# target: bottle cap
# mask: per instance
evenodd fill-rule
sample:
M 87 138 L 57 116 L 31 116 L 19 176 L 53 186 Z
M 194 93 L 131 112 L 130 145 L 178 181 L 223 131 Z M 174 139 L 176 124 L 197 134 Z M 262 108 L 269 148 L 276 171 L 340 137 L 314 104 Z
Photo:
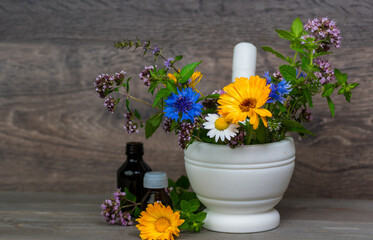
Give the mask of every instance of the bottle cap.
M 144 154 L 144 152 L 143 143 L 141 142 L 128 142 L 126 146 L 126 154 L 129 155 L 138 154 L 142 154 L 140 155 Z
M 256 60 L 257 52 L 256 48 L 253 44 L 245 42 L 242 42 L 235 45 L 233 55 L 232 77 L 232 82 L 234 82 L 235 78 L 244 77 L 250 78 L 250 76 L 254 76 L 255 75 L 256 65 Z
M 144 187 L 150 189 L 157 189 L 166 188 L 168 185 L 168 181 L 167 174 L 164 172 L 146 172 L 144 178 Z

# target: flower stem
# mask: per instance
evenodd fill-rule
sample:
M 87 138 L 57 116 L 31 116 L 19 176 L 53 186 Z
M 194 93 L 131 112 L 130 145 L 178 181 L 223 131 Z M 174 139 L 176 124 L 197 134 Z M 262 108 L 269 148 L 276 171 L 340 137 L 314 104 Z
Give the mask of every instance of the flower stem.
M 245 145 L 250 145 L 251 140 L 253 131 L 253 126 L 249 123 L 247 127 L 247 124 L 245 128 L 247 132 L 247 137 L 245 141 Z
M 156 107 L 152 107 L 154 106 L 150 103 L 144 101 L 135 97 L 130 95 L 130 94 L 123 92 L 120 91 L 119 93 L 126 96 L 128 98 L 130 98 L 134 100 L 142 103 L 158 110 L 162 110 L 158 108 Z

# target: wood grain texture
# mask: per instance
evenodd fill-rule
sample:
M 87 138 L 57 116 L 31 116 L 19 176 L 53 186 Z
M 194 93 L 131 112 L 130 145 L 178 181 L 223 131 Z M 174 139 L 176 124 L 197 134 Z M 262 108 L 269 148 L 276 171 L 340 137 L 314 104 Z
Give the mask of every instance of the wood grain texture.
M 160 131 L 151 139 L 145 140 L 141 131 L 139 135 L 126 135 L 123 130 L 123 118 L 124 108 L 112 115 L 106 111 L 101 100 L 94 91 L 93 82 L 97 74 L 104 72 L 113 73 L 123 69 L 135 78 L 130 90 L 136 95 L 147 100 L 146 90 L 136 77 L 145 65 L 151 64 L 153 58 L 114 49 L 111 42 L 125 38 L 149 39 L 163 48 L 167 56 L 184 55 L 184 63 L 203 60 L 203 64 L 198 69 L 205 74 L 199 88 L 204 94 L 222 87 L 230 81 L 233 47 L 239 41 L 249 41 L 257 46 L 268 45 L 285 53 L 290 53 L 287 49 L 287 42 L 277 38 L 274 29 L 288 27 L 297 16 L 304 20 L 318 16 L 328 16 L 337 20 L 343 35 L 342 48 L 336 50 L 334 55 L 329 57 L 334 66 L 349 74 L 350 81 L 362 83 L 353 94 L 352 103 L 347 105 L 342 96 L 332 96 L 336 106 L 336 118 L 331 118 L 326 102 L 320 97 L 315 100 L 313 112 L 314 120 L 307 126 L 318 135 L 296 141 L 297 156 L 295 172 L 287 193 L 291 197 L 373 198 L 373 104 L 371 73 L 373 66 L 373 1 L 280 1 L 268 0 L 249 3 L 245 1 L 104 1 L 17 1 L 5 0 L 0 3 L 0 190 L 74 192 L 88 192 L 92 193 L 109 192 L 115 188 L 115 172 L 124 160 L 124 146 L 127 141 L 145 141 L 145 158 L 154 170 L 167 171 L 170 177 L 175 178 L 184 173 L 183 152 L 177 147 L 177 136 L 170 136 Z M 257 73 L 274 69 L 282 62 L 258 48 Z M 146 117 L 151 114 L 150 110 L 138 105 Z
M 51 239 L 55 240 L 64 239 L 78 240 L 113 239 L 138 239 L 139 231 L 134 227 L 122 227 L 118 225 L 108 225 L 99 214 L 99 203 L 108 197 L 102 194 L 75 194 L 0 192 L 0 240 L 46 240 Z M 373 234 L 373 200 L 294 199 L 283 199 L 277 208 L 281 216 L 281 222 L 278 228 L 270 231 L 252 234 L 229 234 L 213 232 L 204 229 L 199 233 L 182 232 L 180 239 L 214 240 L 227 239 L 262 239 L 269 240 L 276 239 L 296 240 L 300 239 L 307 240 L 320 239 L 331 240 L 352 239 L 357 240 L 370 239 Z

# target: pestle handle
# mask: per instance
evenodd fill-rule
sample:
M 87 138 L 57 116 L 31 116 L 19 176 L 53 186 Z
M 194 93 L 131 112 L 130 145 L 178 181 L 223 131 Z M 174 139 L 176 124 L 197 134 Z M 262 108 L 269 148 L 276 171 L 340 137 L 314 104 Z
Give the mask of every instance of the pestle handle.
M 235 45 L 233 55 L 232 77 L 232 82 L 234 82 L 236 78 L 241 77 L 245 77 L 249 78 L 251 76 L 255 76 L 256 64 L 256 60 L 257 52 L 256 48 L 253 44 L 245 42 L 242 42 Z

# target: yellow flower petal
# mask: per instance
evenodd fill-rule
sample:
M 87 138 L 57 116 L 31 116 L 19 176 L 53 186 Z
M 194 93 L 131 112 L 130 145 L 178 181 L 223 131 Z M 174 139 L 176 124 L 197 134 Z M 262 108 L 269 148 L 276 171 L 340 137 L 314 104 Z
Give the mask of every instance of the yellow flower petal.
M 223 88 L 226 93 L 221 95 L 218 101 L 219 105 L 218 109 L 218 113 L 233 123 L 238 123 L 239 121 L 243 121 L 250 117 L 250 125 L 251 123 L 256 130 L 260 122 L 259 115 L 262 119 L 266 117 L 270 117 L 273 115 L 266 109 L 262 108 L 269 98 L 270 89 L 270 85 L 267 85 L 266 80 L 257 76 L 252 76 L 248 79 L 243 77 L 235 79 L 237 80 Z
M 153 205 L 149 204 L 145 211 L 141 212 L 140 218 L 136 220 L 139 224 L 135 226 L 140 230 L 140 237 L 143 239 L 150 239 L 169 240 L 174 239 L 174 235 L 179 237 L 180 230 L 177 228 L 185 221 L 180 218 L 180 212 L 173 212 L 170 206 L 166 207 L 161 203 L 154 203 Z

